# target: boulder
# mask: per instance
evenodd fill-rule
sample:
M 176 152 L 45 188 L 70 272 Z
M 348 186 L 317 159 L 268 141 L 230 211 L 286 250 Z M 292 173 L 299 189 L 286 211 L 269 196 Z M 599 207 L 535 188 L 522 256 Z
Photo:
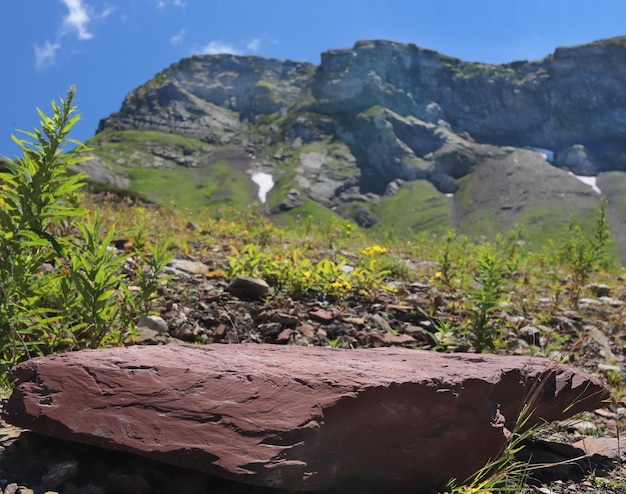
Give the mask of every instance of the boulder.
M 540 358 L 466 354 L 443 354 L 397 348 L 343 350 L 328 348 L 245 344 L 231 345 L 136 347 L 90 350 L 32 359 L 15 367 L 16 386 L 3 412 L 8 422 L 43 434 L 127 452 L 246 483 L 300 491 L 317 490 L 332 492 L 410 492 L 443 487 L 450 478 L 465 479 L 499 453 L 510 436 L 509 429 L 535 389 L 534 414 L 530 423 L 559 420 L 579 412 L 597 408 L 608 394 L 601 383 L 581 371 Z
M 240 299 L 249 300 L 263 299 L 269 294 L 269 285 L 264 280 L 248 276 L 238 275 L 233 278 L 226 289 L 229 292 Z

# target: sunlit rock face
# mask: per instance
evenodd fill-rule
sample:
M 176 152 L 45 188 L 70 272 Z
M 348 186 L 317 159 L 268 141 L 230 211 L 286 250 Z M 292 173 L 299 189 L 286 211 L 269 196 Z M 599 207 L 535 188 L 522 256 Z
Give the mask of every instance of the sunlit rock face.
M 148 346 L 82 351 L 31 359 L 14 368 L 15 389 L 3 412 L 9 422 L 47 435 L 128 452 L 242 482 L 290 490 L 353 493 L 406 493 L 440 491 L 451 478 L 467 478 L 500 453 L 528 399 L 534 404 L 527 426 L 566 418 L 577 413 L 600 407 L 608 394 L 602 383 L 581 371 L 544 358 L 467 354 L 451 354 L 395 348 L 340 350 L 330 348 L 255 344 L 233 345 L 178 345 Z

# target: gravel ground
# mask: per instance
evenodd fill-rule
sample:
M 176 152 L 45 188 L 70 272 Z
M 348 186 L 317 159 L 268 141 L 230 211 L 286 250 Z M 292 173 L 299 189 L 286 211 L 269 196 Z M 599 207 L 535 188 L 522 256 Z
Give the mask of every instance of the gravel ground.
M 236 297 L 227 290 L 228 282 L 219 275 L 224 260 L 186 260 L 192 263 L 172 264 L 168 270 L 172 276 L 163 290 L 165 303 L 157 309 L 166 325 L 166 332 L 142 327 L 134 342 L 138 344 L 162 344 L 188 342 L 212 344 L 235 344 L 245 342 L 262 342 L 275 344 L 337 346 L 348 348 L 388 346 L 433 349 L 436 343 L 430 335 L 439 320 L 454 321 L 456 316 L 448 312 L 448 297 L 429 284 L 397 282 L 395 293 L 384 291 L 367 300 L 349 300 L 340 304 L 318 299 L 295 300 L 286 296 L 257 300 Z M 133 456 L 45 437 L 1 423 L 0 428 L 0 486 L 3 494 L 20 492 L 99 493 L 260 493 L 281 491 L 231 482 Z M 522 491 L 528 493 L 626 493 L 626 472 L 621 462 L 626 456 L 618 447 L 618 427 L 622 432 L 626 417 L 624 403 L 617 400 L 604 408 L 562 423 L 552 424 L 522 450 L 520 460 L 531 454 L 533 467 Z M 514 353 L 551 356 L 597 375 L 624 364 L 623 334 L 615 334 L 605 325 L 608 318 L 622 312 L 626 294 L 622 286 L 620 292 L 582 300 L 577 310 L 565 309 L 555 314 L 549 326 L 565 334 L 578 335 L 556 353 L 541 337 L 541 326 L 535 324 L 532 313 L 519 315 L 504 310 L 500 318 L 511 328 L 507 336 Z M 572 446 L 584 438 L 593 439 L 597 454 L 588 454 Z M 449 350 L 467 350 L 467 343 L 449 333 L 446 343 Z

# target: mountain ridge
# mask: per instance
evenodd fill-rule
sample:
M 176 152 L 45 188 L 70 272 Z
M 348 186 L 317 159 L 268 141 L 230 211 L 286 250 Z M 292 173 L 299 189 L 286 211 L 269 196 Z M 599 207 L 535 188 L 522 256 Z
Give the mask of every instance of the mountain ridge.
M 120 110 L 101 121 L 92 143 L 98 166 L 116 176 L 133 175 L 133 167 L 207 167 L 207 156 L 229 147 L 239 150 L 237 170 L 270 172 L 276 184 L 269 194 L 267 207 L 276 214 L 300 208 L 302 213 L 320 210 L 320 206 L 370 227 L 391 216 L 386 209 L 394 193 L 420 180 L 418 189 L 430 197 L 429 186 L 440 194 L 431 201 L 448 216 L 430 229 L 437 232 L 450 228 L 472 231 L 462 218 L 475 216 L 480 203 L 499 218 L 490 230 L 506 229 L 529 216 L 545 230 L 568 221 L 557 210 L 574 212 L 587 219 L 599 202 L 599 194 L 566 172 L 589 176 L 626 171 L 626 160 L 626 72 L 626 37 L 559 49 L 540 61 L 491 65 L 464 61 L 413 45 L 382 40 L 356 42 L 353 48 L 324 51 L 319 64 L 230 55 L 194 56 L 178 61 L 127 95 Z M 126 155 L 112 156 L 113 140 L 124 141 L 125 132 L 158 132 L 198 141 L 193 145 L 173 145 L 161 153 L 154 145 L 134 163 Z M 616 199 L 623 192 L 620 179 L 609 196 L 611 224 L 619 240 L 626 237 L 623 204 Z M 507 171 L 498 180 L 514 176 L 517 183 L 475 186 L 476 170 L 488 163 Z M 540 185 L 541 193 L 526 185 L 511 204 L 503 191 L 489 198 L 489 190 L 519 190 L 518 184 L 533 178 Z M 411 234 L 425 227 L 417 210 L 411 223 L 401 227 Z M 537 203 L 545 204 L 544 219 L 532 209 Z M 133 187 L 131 178 L 121 186 Z M 539 153 L 520 148 L 541 148 Z M 518 163 L 537 163 L 529 168 Z M 409 194 L 407 200 L 421 201 Z M 490 181 L 489 173 L 480 179 Z

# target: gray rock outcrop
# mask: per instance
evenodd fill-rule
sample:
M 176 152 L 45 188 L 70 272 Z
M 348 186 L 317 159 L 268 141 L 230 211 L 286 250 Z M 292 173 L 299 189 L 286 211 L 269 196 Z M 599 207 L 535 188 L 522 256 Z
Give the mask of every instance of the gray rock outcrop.
M 458 194 L 463 198 L 444 204 L 439 200 L 416 201 L 415 210 L 425 206 L 434 210 L 401 225 L 403 235 L 429 226 L 439 231 L 451 228 L 475 231 L 474 225 L 462 223 L 476 204 L 472 175 L 484 167 L 506 168 L 504 176 L 519 176 L 518 169 L 507 157 L 516 148 L 545 149 L 552 158 L 519 179 L 527 195 L 516 207 L 496 211 L 513 212 L 504 223 L 513 224 L 521 216 L 539 236 L 565 222 L 572 212 L 587 217 L 599 200 L 578 202 L 580 186 L 575 177 L 564 177 L 555 189 L 546 191 L 545 182 L 556 185 L 548 168 L 561 167 L 580 175 L 626 172 L 626 103 L 626 38 L 613 38 L 581 46 L 560 48 L 542 60 L 493 65 L 467 62 L 412 45 L 387 41 L 360 41 L 350 48 L 323 52 L 320 65 L 231 55 L 193 56 L 173 64 L 127 96 L 120 110 L 100 122 L 94 152 L 106 170 L 99 175 L 105 182 L 116 183 L 110 173 L 133 166 L 210 168 L 223 158 L 238 156 L 229 161 L 230 167 L 240 170 L 261 164 L 278 185 L 268 194 L 268 211 L 279 214 L 314 201 L 355 221 L 360 208 L 349 207 L 354 197 L 376 194 L 383 203 L 391 191 L 407 197 L 410 182 L 428 181 L 440 194 Z M 181 136 L 184 140 L 138 146 L 134 140 L 130 156 L 122 156 L 110 139 L 125 139 L 124 131 L 154 131 Z M 568 210 L 558 222 L 545 221 L 531 205 L 544 201 L 546 192 L 556 202 L 546 207 L 544 216 L 556 211 Z M 487 224 L 495 212 L 486 208 L 477 235 L 485 235 L 497 228 Z M 626 237 L 626 224 L 615 215 L 610 223 L 618 238 Z M 617 201 L 626 191 L 622 179 L 612 186 L 609 201 Z M 368 210 L 385 222 L 406 212 Z M 481 173 L 487 188 L 502 188 L 489 174 Z M 525 182 L 537 179 L 541 194 Z M 429 187 L 416 186 L 415 190 L 431 192 Z M 525 164 L 537 163 L 536 155 Z M 192 145 L 184 139 L 195 139 Z

